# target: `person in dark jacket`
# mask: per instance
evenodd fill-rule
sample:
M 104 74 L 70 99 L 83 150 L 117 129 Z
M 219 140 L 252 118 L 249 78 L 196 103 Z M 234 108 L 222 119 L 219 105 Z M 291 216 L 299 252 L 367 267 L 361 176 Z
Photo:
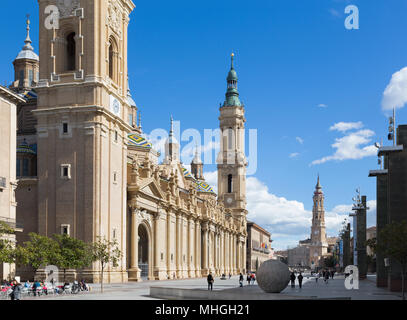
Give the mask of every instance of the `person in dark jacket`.
M 213 288 L 214 278 L 213 279 L 212 273 L 209 273 L 209 274 L 207 278 L 208 286 L 208 290 L 211 290 L 212 292 Z
M 12 290 L 13 290 L 11 294 L 11 300 L 21 300 L 21 293 L 22 289 L 21 284 L 14 280 L 12 284 L 13 285 Z
M 301 271 L 300 273 L 297 278 L 298 278 L 299 286 L 300 290 L 302 288 L 302 284 L 303 278 Z
M 250 285 L 251 279 L 251 277 L 249 273 L 248 272 L 246 280 L 248 284 L 249 285 Z
M 242 273 L 240 273 L 239 280 L 240 287 L 243 287 L 244 278 Z
M 296 277 L 294 273 L 295 272 L 292 272 L 290 277 L 291 283 L 291 287 L 294 288 L 295 288 L 295 281 Z

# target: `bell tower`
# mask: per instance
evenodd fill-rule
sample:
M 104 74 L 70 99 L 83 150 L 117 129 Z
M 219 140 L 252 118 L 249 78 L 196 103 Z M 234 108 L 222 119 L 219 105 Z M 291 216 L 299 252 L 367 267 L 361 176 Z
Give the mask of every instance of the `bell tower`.
M 56 233 L 65 233 L 88 242 L 96 241 L 98 237 L 118 241 L 120 251 L 126 253 L 126 197 L 127 137 L 133 126 L 130 120 L 133 111 L 128 99 L 127 68 L 127 49 L 129 16 L 135 7 L 132 0 L 38 0 L 40 13 L 40 76 L 36 90 L 38 94 L 38 106 L 34 113 L 38 121 L 37 131 L 38 147 L 38 230 L 41 234 L 50 236 Z M 106 281 L 127 281 L 125 253 L 117 268 L 110 268 L 106 274 Z M 100 267 L 96 264 L 82 274 L 83 278 L 98 281 Z
M 320 179 L 318 175 L 317 184 L 315 190 L 313 198 L 313 214 L 311 232 L 310 258 L 312 267 L 318 267 L 319 262 L 322 257 L 327 254 L 327 250 L 328 246 L 327 242 L 325 222 L 324 197 L 324 193 L 322 191 L 322 187 L 320 183 Z
M 234 68 L 234 55 L 232 52 L 231 59 L 231 68 L 227 77 L 227 89 L 225 102 L 220 108 L 220 118 L 219 116 L 221 136 L 220 150 L 217 161 L 218 175 L 218 200 L 232 216 L 232 220 L 239 233 L 233 236 L 233 243 L 235 247 L 237 259 L 235 273 L 245 273 L 246 259 L 247 222 L 246 197 L 246 173 L 247 161 L 245 155 L 245 146 L 244 142 L 245 134 L 245 110 L 243 105 L 240 101 L 237 87 L 238 79 L 237 74 Z
M 232 209 L 237 216 L 243 215 L 246 209 L 246 171 L 247 161 L 245 155 L 244 139 L 245 121 L 246 123 L 244 106 L 240 101 L 237 86 L 238 79 L 237 74 L 234 68 L 234 54 L 231 55 L 231 67 L 227 79 L 227 88 L 226 99 L 224 103 L 220 108 L 220 122 L 221 138 L 220 151 L 218 157 L 218 188 L 219 200 L 223 202 L 225 207 Z

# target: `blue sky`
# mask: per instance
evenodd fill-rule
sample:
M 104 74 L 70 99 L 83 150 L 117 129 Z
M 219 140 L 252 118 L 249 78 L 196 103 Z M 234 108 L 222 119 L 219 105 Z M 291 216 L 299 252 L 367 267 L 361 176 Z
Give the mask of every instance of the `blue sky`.
M 258 171 L 248 180 L 250 217 L 271 230 L 275 248 L 291 246 L 308 235 L 312 196 L 318 172 L 326 197 L 326 208 L 330 217 L 327 222 L 329 234 L 336 235 L 342 215 L 346 213 L 358 186 L 370 201 L 375 200 L 375 180 L 368 177 L 368 170 L 377 168 L 377 158 L 368 147 L 387 135 L 387 119 L 381 107 L 383 93 L 393 74 L 407 65 L 407 43 L 405 39 L 407 2 L 403 0 L 342 0 L 284 0 L 254 1 L 231 0 L 197 2 L 193 1 L 162 1 L 138 0 L 129 25 L 129 72 L 132 95 L 142 113 L 144 130 L 148 132 L 156 128 L 168 128 L 170 113 L 181 122 L 181 129 L 194 128 L 200 130 L 218 127 L 219 105 L 224 99 L 231 52 L 235 52 L 240 94 L 246 108 L 247 128 L 258 130 Z M 33 45 L 38 53 L 38 5 L 36 0 L 15 1 L 2 1 L 0 28 L 4 30 L 0 55 L 0 84 L 10 83 L 13 76 L 12 62 L 22 47 L 25 36 L 25 13 L 31 13 Z M 345 30 L 345 7 L 350 4 L 358 6 L 360 13 L 360 30 Z M 332 156 L 336 151 L 332 146 L 336 140 L 344 137 L 339 159 L 311 165 L 313 161 Z M 345 159 L 356 155 L 351 148 L 355 140 L 365 142 L 356 147 L 362 159 Z M 343 131 L 329 129 L 339 122 L 356 123 L 346 132 L 343 126 L 336 126 Z M 215 166 L 207 166 L 208 181 L 215 182 Z M 405 108 L 397 112 L 398 122 L 404 123 L 407 116 Z M 369 226 L 375 223 L 374 210 L 369 215 Z

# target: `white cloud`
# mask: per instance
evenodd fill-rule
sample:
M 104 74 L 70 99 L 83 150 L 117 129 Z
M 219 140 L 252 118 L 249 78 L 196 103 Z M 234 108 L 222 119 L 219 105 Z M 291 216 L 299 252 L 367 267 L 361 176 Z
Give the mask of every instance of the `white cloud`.
M 339 17 L 338 18 L 342 16 L 340 12 L 332 8 L 330 9 L 329 10 L 330 14 L 335 17 Z
M 317 106 L 320 108 L 326 108 L 329 106 L 327 105 L 322 103 Z
M 305 209 L 303 203 L 295 200 L 288 200 L 283 197 L 279 197 L 271 193 L 266 185 L 255 177 L 249 177 L 247 180 L 247 199 L 248 219 L 255 222 L 265 228 L 272 233 L 273 245 L 274 248 L 285 249 L 289 246 L 296 246 L 299 240 L 309 238 L 312 219 L 312 212 Z M 326 213 L 326 224 L 328 236 L 336 236 L 341 228 L 344 217 L 344 213 L 339 209 L 335 209 Z
M 304 142 L 304 140 L 300 137 L 296 137 L 296 141 L 301 144 L 305 143 Z
M 285 249 L 289 246 L 294 247 L 298 245 L 298 241 L 306 239 L 310 237 L 312 214 L 311 210 L 306 210 L 303 203 L 295 200 L 289 200 L 283 197 L 280 197 L 270 192 L 266 184 L 254 177 L 248 177 L 246 181 L 248 220 L 258 224 L 270 232 L 273 243 L 273 248 L 280 250 Z M 342 223 L 344 219 L 351 211 L 352 205 L 338 205 L 331 210 L 325 212 L 325 219 L 328 236 L 337 236 L 342 227 Z M 205 177 L 208 184 L 215 188 L 217 187 L 217 171 L 205 172 Z M 368 216 L 375 208 L 375 201 L 369 201 L 368 205 L 370 209 Z
M 359 129 L 363 128 L 363 124 L 360 120 L 359 122 L 341 122 L 337 123 L 330 127 L 330 131 L 335 131 L 344 132 L 355 129 Z
M 289 156 L 289 158 L 296 158 L 301 154 L 299 153 L 291 153 Z
M 331 145 L 336 151 L 333 155 L 327 156 L 320 159 L 312 162 L 311 165 L 316 165 L 325 163 L 329 161 L 333 161 L 356 160 L 371 156 L 377 155 L 377 148 L 373 145 L 367 145 L 371 142 L 371 138 L 376 134 L 371 130 L 365 129 L 350 133 L 349 133 L 343 137 L 335 139 L 335 143 Z M 358 123 L 338 123 L 331 127 L 331 130 L 337 130 L 343 132 L 345 132 L 349 130 L 363 127 L 362 123 L 356 122 Z
M 216 171 L 212 171 L 210 172 L 204 172 L 204 176 L 205 180 L 214 190 L 217 194 L 217 190 L 218 172 Z
M 407 67 L 404 68 L 397 72 L 393 74 L 390 82 L 386 88 L 383 94 L 382 103 L 382 109 L 385 111 L 391 110 L 394 108 L 402 108 L 406 105 L 407 101 Z

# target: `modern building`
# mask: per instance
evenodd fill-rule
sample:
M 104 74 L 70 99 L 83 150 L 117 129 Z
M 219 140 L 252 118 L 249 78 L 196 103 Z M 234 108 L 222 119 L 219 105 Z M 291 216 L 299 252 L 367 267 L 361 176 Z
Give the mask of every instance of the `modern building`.
M 389 223 L 407 220 L 407 212 L 405 209 L 407 206 L 407 181 L 405 178 L 407 174 L 407 125 L 399 125 L 394 135 L 394 145 L 390 146 L 383 146 L 379 149 L 378 156 L 383 158 L 383 168 L 376 170 L 372 170 L 368 173 L 370 177 L 376 177 L 376 190 L 377 210 L 376 225 L 377 243 L 381 242 L 380 234 L 384 227 Z M 401 266 L 395 261 L 389 258 L 389 266 L 386 267 L 384 261 L 385 257 L 382 253 L 378 252 L 376 258 L 377 286 L 382 287 L 387 287 L 392 291 L 401 291 L 402 286 L 401 273 Z M 403 286 L 407 287 L 407 278 Z
M 272 249 L 271 244 L 272 242 L 270 233 L 255 223 L 253 222 L 247 222 L 247 249 L 246 267 L 247 271 L 257 271 L 261 264 L 266 261 L 272 259 Z
M 244 151 L 245 109 L 239 98 L 237 74 L 233 62 L 227 77 L 227 90 L 225 102 L 220 108 L 220 125 L 222 141 L 218 158 L 218 195 L 205 181 L 199 151 L 191 164 L 191 174 L 182 164 L 180 158 L 180 146 L 174 134 L 172 118 L 170 134 L 165 144 L 165 160 L 159 164 L 159 154 L 143 134 L 140 121 L 136 123 L 139 110 L 128 89 L 127 51 L 129 15 L 136 8 L 132 0 L 98 0 L 74 1 L 39 0 L 40 17 L 43 22 L 46 5 L 57 5 L 60 14 L 59 29 L 48 29 L 45 23 L 39 25 L 39 56 L 34 52 L 29 35 L 29 23 L 24 47 L 14 63 L 15 79 L 11 87 L 25 101 L 18 101 L 18 145 L 9 147 L 17 151 L 17 168 L 13 167 L 20 180 L 16 195 L 18 201 L 17 220 L 25 223 L 24 233 L 16 236 L 19 243 L 25 241 L 29 232 L 35 232 L 43 235 L 66 234 L 89 243 L 101 238 L 118 241 L 119 249 L 124 253 L 117 268 L 109 267 L 105 275 L 106 282 L 123 282 L 129 280 L 183 278 L 202 277 L 211 272 L 215 275 L 246 272 L 246 170 L 247 162 Z M 69 270 L 68 277 L 78 276 L 89 281 L 99 281 L 100 266 L 96 263 L 84 270 Z M 33 277 L 32 271 L 22 267 L 18 271 L 22 279 Z
M 15 191 L 17 187 L 16 168 L 16 132 L 17 104 L 24 102 L 24 99 L 7 88 L 0 86 L 0 136 L 1 138 L 0 151 L 0 222 L 6 224 L 15 230 L 21 228 L 16 223 L 16 209 L 17 205 Z M 15 266 L 13 265 L 0 263 L 0 280 L 12 278 L 15 274 Z M 15 243 L 15 234 L 2 236 Z

